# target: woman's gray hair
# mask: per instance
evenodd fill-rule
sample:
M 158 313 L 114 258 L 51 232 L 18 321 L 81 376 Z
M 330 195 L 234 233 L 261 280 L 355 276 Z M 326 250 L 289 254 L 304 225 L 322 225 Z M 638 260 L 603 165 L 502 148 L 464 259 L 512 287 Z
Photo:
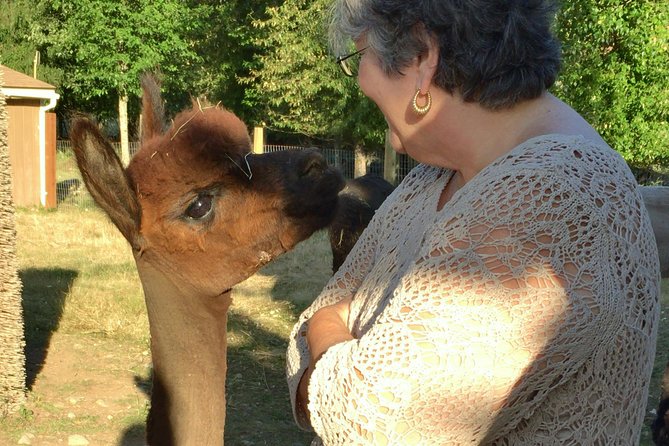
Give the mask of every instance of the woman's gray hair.
M 450 93 L 456 93 L 468 102 L 476 102 L 489 109 L 498 109 L 511 107 L 521 101 L 536 98 L 553 85 L 560 69 L 560 45 L 551 29 L 557 8 L 556 1 L 543 0 L 336 0 L 331 13 L 330 40 L 333 51 L 339 55 L 345 53 L 351 42 L 364 36 L 369 47 L 374 51 L 387 75 L 398 75 L 419 55 L 426 51 L 428 38 L 435 38 L 441 51 L 434 83 Z

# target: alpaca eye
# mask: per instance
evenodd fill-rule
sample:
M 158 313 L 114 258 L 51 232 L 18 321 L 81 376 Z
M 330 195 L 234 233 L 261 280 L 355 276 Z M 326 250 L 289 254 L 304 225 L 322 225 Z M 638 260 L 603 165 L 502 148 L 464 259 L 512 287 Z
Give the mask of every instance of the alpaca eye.
M 186 217 L 195 220 L 199 220 L 205 218 L 212 212 L 213 196 L 208 193 L 201 193 L 194 199 L 188 207 L 185 212 Z

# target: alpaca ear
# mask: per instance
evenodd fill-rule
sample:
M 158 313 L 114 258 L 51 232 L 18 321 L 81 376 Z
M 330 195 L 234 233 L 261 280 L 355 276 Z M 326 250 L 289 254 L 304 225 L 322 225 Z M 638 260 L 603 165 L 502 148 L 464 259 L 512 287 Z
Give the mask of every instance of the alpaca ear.
M 159 135 L 163 133 L 165 124 L 164 117 L 164 109 L 160 91 L 160 84 L 155 74 L 151 73 L 144 73 L 141 78 L 141 83 L 143 92 L 142 103 L 142 141 L 146 141 L 154 136 Z
M 97 204 L 104 210 L 122 234 L 135 250 L 140 250 L 139 233 L 141 217 L 141 208 L 132 182 L 124 169 L 118 156 L 107 140 L 103 137 L 98 128 L 92 121 L 86 118 L 76 118 L 73 122 L 70 133 L 78 166 L 88 190 Z

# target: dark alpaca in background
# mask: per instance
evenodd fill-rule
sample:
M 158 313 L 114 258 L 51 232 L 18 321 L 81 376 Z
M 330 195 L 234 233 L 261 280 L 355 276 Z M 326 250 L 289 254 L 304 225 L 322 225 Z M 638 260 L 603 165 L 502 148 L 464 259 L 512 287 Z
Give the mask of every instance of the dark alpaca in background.
M 394 190 L 394 186 L 378 175 L 372 173 L 347 181 L 345 187 L 339 194 L 338 210 L 333 221 L 329 227 L 329 236 L 333 259 L 332 267 L 333 273 L 338 270 L 379 207 L 390 193 Z
M 661 278 L 669 278 L 669 187 L 655 186 L 641 186 L 639 189 L 643 197 L 645 205 L 649 213 L 658 249 Z M 652 436 L 654 443 L 659 446 L 669 446 L 669 363 L 668 362 L 663 373 L 661 388 L 661 395 L 656 417 L 651 426 Z
M 657 409 L 657 415 L 651 426 L 652 435 L 654 443 L 659 446 L 669 446 L 669 367 L 669 363 L 666 364 L 663 376 L 662 381 L 660 402 Z

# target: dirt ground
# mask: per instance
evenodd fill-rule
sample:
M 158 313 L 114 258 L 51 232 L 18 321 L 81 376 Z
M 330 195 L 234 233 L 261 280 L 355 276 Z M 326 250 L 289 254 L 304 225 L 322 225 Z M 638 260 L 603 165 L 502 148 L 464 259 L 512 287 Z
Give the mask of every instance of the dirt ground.
M 29 353 L 27 367 L 29 375 L 37 373 L 28 398 L 24 422 L 0 433 L 0 445 L 30 444 L 35 446 L 62 445 L 111 445 L 128 446 L 143 445 L 144 429 L 141 422 L 145 416 L 148 399 L 145 392 L 150 363 L 149 352 L 132 345 L 120 345 L 116 342 L 93 335 L 73 335 L 54 333 L 43 366 L 32 363 Z M 38 399 L 32 395 L 39 395 Z

